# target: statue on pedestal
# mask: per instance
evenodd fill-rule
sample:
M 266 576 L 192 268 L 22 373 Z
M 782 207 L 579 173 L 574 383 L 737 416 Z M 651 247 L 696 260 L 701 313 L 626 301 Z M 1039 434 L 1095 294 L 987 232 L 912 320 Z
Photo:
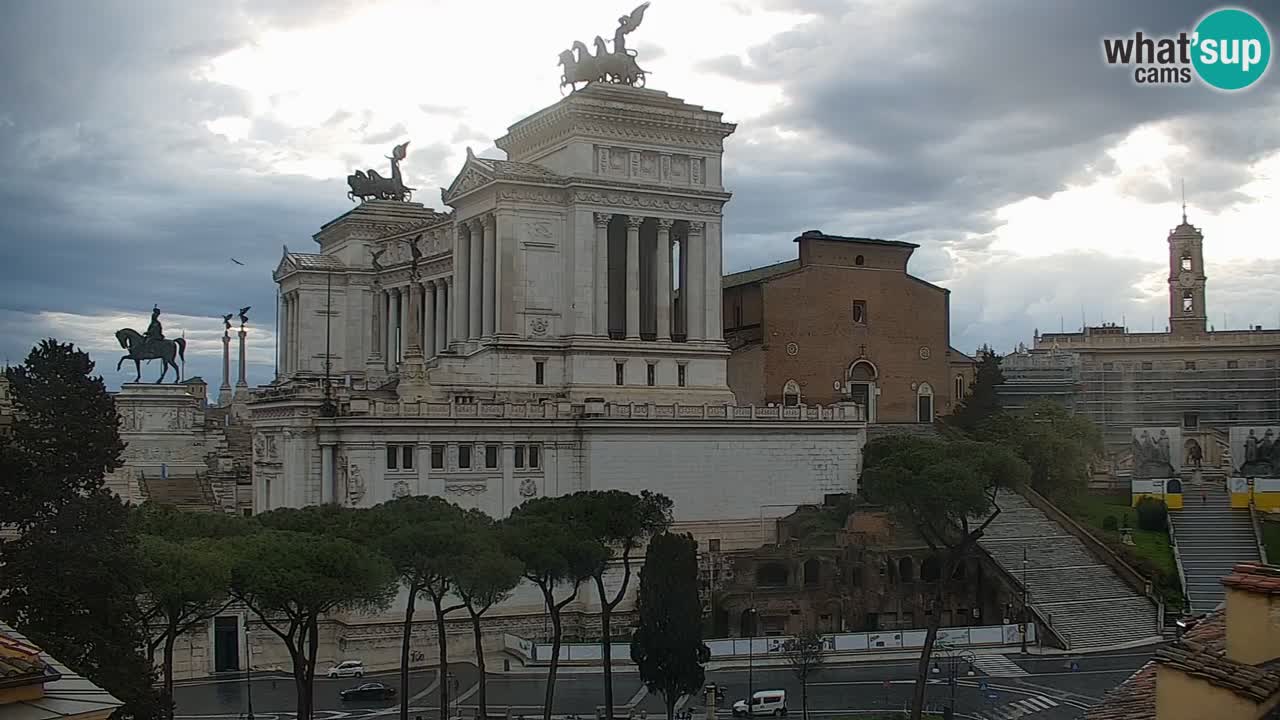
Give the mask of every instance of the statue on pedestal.
M 618 19 L 619 27 L 615 30 L 613 51 L 609 52 L 604 39 L 597 35 L 594 42 L 596 52 L 594 56 L 582 41 L 574 41 L 571 48 L 559 54 L 559 62 L 564 68 L 561 83 L 561 88 L 567 85 L 576 91 L 578 83 L 606 82 L 631 86 L 644 87 L 646 72 L 637 66 L 635 51 L 627 48 L 625 36 L 639 27 L 649 3 L 645 1 L 628 15 L 624 15 Z
M 161 359 L 163 362 L 162 374 L 157 382 L 163 382 L 169 368 L 173 367 L 175 374 L 174 383 L 181 382 L 181 369 L 176 361 L 184 359 L 185 339 L 179 338 L 171 340 L 164 337 L 160 318 L 161 310 L 155 305 L 145 334 L 140 334 L 132 328 L 122 328 L 115 333 L 116 339 L 128 353 L 118 361 L 117 368 L 118 372 L 125 360 L 134 360 L 136 373 L 135 382 L 140 382 L 140 360 Z
M 353 201 L 358 197 L 362 202 L 369 199 L 376 199 L 408 202 L 411 198 L 414 188 L 405 187 L 398 164 L 406 158 L 408 141 L 394 147 L 392 156 L 387 157 L 391 162 L 391 178 L 383 178 L 376 170 L 370 169 L 366 172 L 358 170 L 348 177 L 349 190 L 348 197 Z

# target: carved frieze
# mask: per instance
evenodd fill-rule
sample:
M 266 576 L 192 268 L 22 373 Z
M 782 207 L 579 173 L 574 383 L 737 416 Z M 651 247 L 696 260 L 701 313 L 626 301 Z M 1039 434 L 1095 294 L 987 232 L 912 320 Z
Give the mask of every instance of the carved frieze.
M 446 493 L 451 494 L 458 494 L 472 496 L 482 494 L 487 491 L 487 485 L 483 482 L 479 483 L 447 483 L 445 487 Z
M 538 490 L 536 482 L 531 478 L 526 478 L 520 482 L 519 491 L 520 496 L 524 498 L 532 498 L 538 494 Z
M 578 203 L 588 203 L 620 207 L 652 209 L 676 212 L 691 212 L 705 214 L 719 214 L 721 203 L 691 200 L 690 199 L 617 192 L 606 192 L 591 190 L 577 190 L 574 194 L 574 201 Z
M 539 221 L 530 221 L 523 223 L 524 237 L 524 242 L 527 244 L 545 246 L 554 244 L 554 231 L 551 222 L 538 220 Z
M 541 188 L 519 187 L 499 189 L 497 196 L 499 201 L 508 201 L 534 204 L 555 205 L 565 205 L 565 196 L 563 192 Z
M 546 335 L 550 327 L 550 323 L 548 319 L 544 317 L 532 317 L 529 321 L 529 334 L 534 337 L 541 337 Z

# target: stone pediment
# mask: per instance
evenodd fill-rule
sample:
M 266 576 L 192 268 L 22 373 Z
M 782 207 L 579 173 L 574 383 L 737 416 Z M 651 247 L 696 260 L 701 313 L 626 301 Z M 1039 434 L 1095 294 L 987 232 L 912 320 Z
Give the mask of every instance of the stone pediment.
M 442 201 L 448 203 L 461 195 L 493 182 L 495 178 L 491 169 L 468 149 L 466 162 L 450 186 L 442 192 Z

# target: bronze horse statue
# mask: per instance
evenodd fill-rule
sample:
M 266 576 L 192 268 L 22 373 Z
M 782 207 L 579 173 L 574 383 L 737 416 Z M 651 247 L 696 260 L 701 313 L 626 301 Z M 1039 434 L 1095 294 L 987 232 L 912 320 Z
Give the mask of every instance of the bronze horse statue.
M 184 338 L 166 339 L 149 342 L 138 332 L 130 328 L 126 328 L 116 331 L 115 335 L 122 348 L 127 350 L 128 354 L 121 357 L 117 365 L 118 372 L 125 360 L 131 360 L 135 362 L 136 375 L 135 382 L 140 382 L 140 360 L 162 359 L 163 364 L 162 374 L 157 382 L 162 384 L 170 366 L 175 370 L 174 384 L 181 381 L 181 369 L 175 360 L 185 360 L 184 356 L 186 343 Z

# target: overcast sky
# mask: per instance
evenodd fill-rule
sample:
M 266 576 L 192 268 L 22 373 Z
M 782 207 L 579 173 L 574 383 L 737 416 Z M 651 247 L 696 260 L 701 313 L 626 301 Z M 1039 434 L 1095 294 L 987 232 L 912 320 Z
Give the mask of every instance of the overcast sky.
M 1280 324 L 1280 97 L 1275 70 L 1246 92 L 1227 94 L 1192 86 L 1138 87 L 1129 71 L 1102 63 L 1102 37 L 1185 31 L 1216 4 L 1171 1 L 1004 2 L 783 0 L 655 0 L 630 40 L 656 89 L 721 112 L 739 128 L 726 146 L 725 272 L 795 257 L 794 235 L 807 229 L 916 242 L 912 273 L 952 289 L 952 344 L 967 352 L 986 342 L 1004 351 L 1042 331 L 1124 319 L 1135 331 L 1165 328 L 1167 232 L 1180 221 L 1179 184 L 1185 179 L 1190 218 L 1206 234 L 1210 321 L 1217 329 Z M 312 232 L 348 207 L 344 176 L 355 167 L 382 167 L 391 143 L 413 139 L 404 170 L 419 199 L 436 207 L 470 146 L 479 154 L 501 157 L 491 143 L 514 121 L 560 99 L 556 55 L 574 40 L 606 36 L 635 0 L 316 1 L 14 0 L 0 3 L 0 360 L 19 362 L 37 339 L 51 335 L 89 348 L 112 386 L 132 375 L 115 371 L 117 328 L 144 329 L 153 303 L 165 312 L 167 335 L 188 337 L 187 373 L 219 381 L 221 315 L 251 304 L 250 381 L 266 382 L 272 373 L 275 288 L 270 277 L 283 248 L 313 252 Z M 1275 3 L 1240 3 L 1261 13 L 1276 35 Z

